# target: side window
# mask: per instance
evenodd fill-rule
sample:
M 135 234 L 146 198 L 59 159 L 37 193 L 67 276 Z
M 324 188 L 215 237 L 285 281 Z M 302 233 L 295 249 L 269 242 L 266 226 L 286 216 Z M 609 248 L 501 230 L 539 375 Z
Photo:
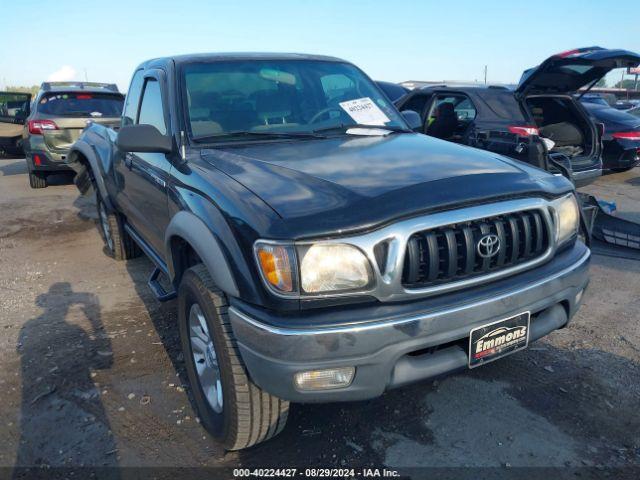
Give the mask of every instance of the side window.
M 475 119 L 477 113 L 475 107 L 469 98 L 465 97 L 455 105 L 454 110 L 459 120 L 464 121 L 470 121 Z
M 131 125 L 135 123 L 140 98 L 144 79 L 142 70 L 138 70 L 133 77 L 126 97 L 122 121 L 122 126 Z
M 443 104 L 450 104 L 454 107 L 452 109 L 459 121 L 468 122 L 474 120 L 477 113 L 474 105 L 468 97 L 460 95 L 445 95 L 437 97 L 435 105 L 432 109 L 431 118 L 437 116 L 438 112 L 443 110 Z
M 164 115 L 160 87 L 158 81 L 154 79 L 147 79 L 144 90 L 139 116 L 137 123 L 140 124 L 147 124 L 156 127 L 165 136 L 167 132 Z

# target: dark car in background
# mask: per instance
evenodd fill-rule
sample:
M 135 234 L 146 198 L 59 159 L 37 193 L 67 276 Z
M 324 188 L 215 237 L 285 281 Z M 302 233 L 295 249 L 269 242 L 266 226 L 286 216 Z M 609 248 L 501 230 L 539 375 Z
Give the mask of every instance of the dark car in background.
M 603 166 L 605 170 L 620 171 L 629 170 L 640 163 L 640 118 L 629 113 L 618 110 L 612 107 L 589 103 L 583 104 L 595 121 L 604 124 L 603 147 Z
M 413 91 L 396 102 L 400 110 L 413 110 L 420 113 L 423 124 L 422 131 L 428 135 L 506 155 L 551 171 L 559 171 L 553 163 L 560 163 L 572 172 L 572 178 L 578 186 L 586 184 L 602 174 L 600 131 L 583 106 L 572 96 L 582 87 L 592 85 L 614 68 L 632 66 L 640 63 L 640 55 L 624 50 L 608 50 L 597 46 L 564 52 L 550 57 L 537 67 L 525 71 L 517 88 L 513 90 L 502 86 L 474 87 L 432 86 Z
M 401 85 L 392 82 L 382 81 L 376 81 L 376 83 L 380 89 L 384 92 L 391 101 L 395 103 L 402 97 L 410 92 L 409 89 Z
M 44 82 L 36 96 L 23 130 L 23 143 L 26 160 L 28 165 L 30 186 L 34 188 L 42 188 L 47 186 L 46 178 L 51 173 L 70 170 L 65 161 L 69 149 L 89 122 L 114 125 L 119 123 L 125 96 L 119 92 L 115 84 L 84 82 Z
M 29 113 L 31 98 L 31 94 L 19 92 L 0 92 L 0 156 L 7 155 L 20 155 L 23 153 L 22 140 L 22 125 Z
M 614 105 L 611 106 L 617 110 L 626 111 L 638 106 L 638 101 L 636 100 L 622 99 L 621 100 L 617 100 Z
M 611 101 L 608 100 L 608 97 L 606 97 L 602 94 L 598 93 L 583 93 L 585 94 L 579 95 L 578 99 L 583 103 L 590 103 L 605 106 L 611 107 L 612 105 Z M 614 96 L 613 102 L 615 102 L 615 98 Z

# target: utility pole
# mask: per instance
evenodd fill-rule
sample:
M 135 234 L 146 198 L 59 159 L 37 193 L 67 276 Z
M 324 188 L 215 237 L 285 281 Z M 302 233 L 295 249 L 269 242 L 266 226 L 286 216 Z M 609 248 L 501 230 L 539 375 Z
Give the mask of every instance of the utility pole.
M 487 82 L 487 65 L 485 65 L 484 68 L 484 83 L 486 86 Z
M 84 68 L 85 82 L 89 82 L 88 81 L 87 69 L 85 68 Z

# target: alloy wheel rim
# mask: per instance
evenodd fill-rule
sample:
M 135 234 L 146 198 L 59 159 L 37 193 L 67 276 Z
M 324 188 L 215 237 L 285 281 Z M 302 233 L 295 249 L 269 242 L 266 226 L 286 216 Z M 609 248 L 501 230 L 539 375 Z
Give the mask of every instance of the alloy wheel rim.
M 192 353 L 196 371 L 200 385 L 211 408 L 217 413 L 221 413 L 223 409 L 223 397 L 220 370 L 214 344 L 204 315 L 200 306 L 195 302 L 191 307 L 189 313 L 189 334 Z
M 104 204 L 100 201 L 99 208 L 99 214 L 102 228 L 108 248 L 113 251 L 113 241 L 108 220 L 108 218 Z

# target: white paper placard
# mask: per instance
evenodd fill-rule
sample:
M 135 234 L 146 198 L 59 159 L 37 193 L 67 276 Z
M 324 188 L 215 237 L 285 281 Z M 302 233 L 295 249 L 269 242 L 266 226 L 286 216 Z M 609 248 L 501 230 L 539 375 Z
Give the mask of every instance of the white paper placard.
M 384 113 L 369 97 L 365 97 L 339 103 L 340 107 L 344 109 L 347 114 L 352 117 L 353 120 L 359 124 L 368 125 L 378 125 L 383 126 L 390 120 Z
M 361 128 L 355 127 L 357 128 L 350 128 L 346 130 L 346 133 L 351 135 L 372 136 L 385 136 L 391 133 L 391 131 L 381 128 Z

